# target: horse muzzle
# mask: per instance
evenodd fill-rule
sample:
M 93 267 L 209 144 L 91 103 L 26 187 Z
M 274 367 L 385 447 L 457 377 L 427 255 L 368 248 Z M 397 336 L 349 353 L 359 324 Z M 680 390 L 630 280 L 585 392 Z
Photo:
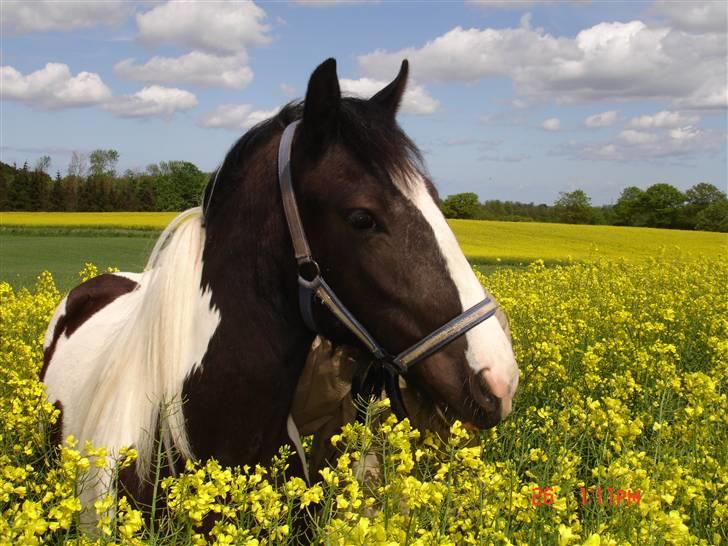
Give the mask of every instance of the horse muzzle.
M 499 371 L 488 368 L 473 373 L 469 376 L 467 394 L 470 399 L 465 402 L 460 419 L 470 428 L 477 428 L 481 429 L 490 428 L 497 425 L 511 413 L 512 409 L 513 398 L 518 384 L 518 370 L 514 363 L 513 370 L 510 374 L 496 373 Z
M 505 381 L 492 372 L 490 369 L 484 369 L 471 376 L 470 385 L 470 394 L 481 409 L 486 413 L 490 415 L 498 416 L 500 420 L 505 419 L 510 413 L 512 409 L 512 400 L 517 386 L 518 378 L 517 372 L 512 381 Z

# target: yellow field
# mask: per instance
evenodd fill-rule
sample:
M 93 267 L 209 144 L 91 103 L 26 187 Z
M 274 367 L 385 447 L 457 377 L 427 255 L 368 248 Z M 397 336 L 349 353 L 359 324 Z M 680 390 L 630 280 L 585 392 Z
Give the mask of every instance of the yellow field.
M 602 226 L 462 220 L 451 220 L 450 223 L 465 253 L 471 260 L 490 262 L 500 260 L 511 262 L 516 261 L 530 262 L 540 258 L 546 262 L 621 257 L 633 260 L 662 255 L 699 256 L 716 256 L 728 254 L 728 234 L 721 233 L 612 226 Z
M 338 544 L 342 545 L 387 544 L 433 545 L 500 544 L 557 546 L 678 545 L 728 544 L 728 400 L 725 385 L 728 369 L 728 258 L 691 258 L 689 268 L 682 259 L 666 255 L 653 263 L 610 260 L 553 267 L 503 268 L 481 279 L 508 312 L 521 379 L 512 414 L 496 428 L 473 436 L 457 423 L 448 439 L 412 429 L 408 421 L 389 420 L 378 426 L 348 425 L 333 439 L 342 454 L 337 464 L 322 471 L 314 484 L 283 475 L 285 458 L 268 468 L 225 468 L 213 460 L 187 464 L 185 472 L 161 482 L 157 504 L 167 507 L 156 527 L 149 524 L 135 504 L 115 488 L 87 509 L 99 519 L 94 537 L 81 536 L 81 488 L 112 460 L 131 465 L 135 449 L 108 458 L 105 450 L 70 442 L 55 454 L 41 424 L 58 418 L 58 412 L 48 401 L 38 375 L 43 359 L 43 334 L 62 295 L 47 272 L 34 285 L 16 291 L 0 281 L 0 480 L 0 544 L 186 546 L 202 544 Z M 358 461 L 378 460 L 382 473 L 360 481 Z M 97 274 L 97 268 L 86 266 L 78 280 Z M 205 522 L 216 521 L 206 538 Z
M 715 256 L 728 254 L 728 234 L 644 228 L 488 221 L 462 220 L 451 220 L 450 223 L 467 257 L 477 262 L 519 262 L 528 263 L 538 259 L 548 262 L 620 257 L 639 260 L 652 256 L 676 254 L 682 256 Z M 132 213 L 119 212 L 99 213 L 36 213 L 10 212 L 0 214 L 0 227 L 90 228 L 161 229 L 177 214 L 172 212 Z
M 0 227 L 48 227 L 71 228 L 83 227 L 88 228 L 150 229 L 163 229 L 177 213 L 173 212 L 83 212 L 2 212 L 0 216 Z

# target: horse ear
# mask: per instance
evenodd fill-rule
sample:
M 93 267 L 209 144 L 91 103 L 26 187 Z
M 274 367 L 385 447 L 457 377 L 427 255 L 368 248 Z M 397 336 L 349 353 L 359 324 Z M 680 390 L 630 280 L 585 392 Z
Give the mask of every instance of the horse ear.
M 316 68 L 310 78 L 304 102 L 303 122 L 302 127 L 310 143 L 320 146 L 327 134 L 335 128 L 341 100 L 341 95 L 336 68 L 336 62 L 334 58 L 329 58 Z
M 373 96 L 370 101 L 378 104 L 382 107 L 394 118 L 400 105 L 406 87 L 408 74 L 408 60 L 403 60 L 398 74 L 394 80 L 388 85 Z

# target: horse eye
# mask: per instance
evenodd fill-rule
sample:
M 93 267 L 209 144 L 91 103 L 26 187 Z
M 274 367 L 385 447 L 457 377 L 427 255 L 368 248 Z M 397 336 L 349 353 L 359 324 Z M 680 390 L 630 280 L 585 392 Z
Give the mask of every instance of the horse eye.
M 347 217 L 347 222 L 353 227 L 358 230 L 371 230 L 376 226 L 376 222 L 370 213 L 360 208 L 349 213 Z

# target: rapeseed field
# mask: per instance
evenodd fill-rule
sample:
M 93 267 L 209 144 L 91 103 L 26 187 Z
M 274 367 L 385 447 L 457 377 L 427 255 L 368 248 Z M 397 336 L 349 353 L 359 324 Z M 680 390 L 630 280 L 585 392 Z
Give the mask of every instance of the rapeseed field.
M 102 228 L 163 230 L 178 213 L 174 212 L 3 212 L 0 222 L 1 227 L 53 228 Z
M 522 379 L 512 415 L 497 428 L 473 435 L 456 422 L 446 440 L 389 419 L 374 428 L 354 423 L 333 439 L 343 453 L 336 466 L 323 471 L 316 485 L 286 476 L 281 460 L 266 468 L 225 469 L 214 461 L 188 463 L 186 473 L 162 482 L 163 503 L 168 507 L 164 519 L 148 525 L 132 502 L 111 492 L 88 509 L 98 513 L 98 524 L 92 535 L 79 532 L 80 490 L 91 466 L 109 465 L 103 446 L 80 446 L 71 438 L 55 453 L 40 425 L 56 418 L 38 379 L 44 330 L 60 296 L 49 273 L 41 274 L 33 288 L 14 291 L 8 283 L 0 283 L 2 338 L 0 345 L 0 544 L 298 544 L 551 544 L 555 545 L 688 544 L 724 544 L 728 538 L 728 266 L 727 256 L 678 257 L 668 254 L 641 260 L 600 260 L 550 268 L 537 261 L 524 270 L 500 270 L 480 279 L 498 298 L 510 317 Z M 357 463 L 373 453 L 381 458 L 381 480 L 359 480 Z M 218 515 L 211 532 L 204 534 L 201 523 L 208 514 Z M 118 465 L 132 464 L 135 452 L 116 453 Z M 371 405 L 368 415 L 373 418 L 387 403 Z M 95 275 L 95 268 L 88 266 L 81 277 Z
M 676 255 L 694 257 L 728 255 L 728 234 L 706 232 L 618 226 L 558 224 L 553 223 L 510 222 L 467 220 L 448 220 L 467 258 L 477 263 L 530 263 L 539 259 L 547 263 L 567 263 L 576 261 L 620 258 L 630 261 L 642 261 L 651 257 Z

